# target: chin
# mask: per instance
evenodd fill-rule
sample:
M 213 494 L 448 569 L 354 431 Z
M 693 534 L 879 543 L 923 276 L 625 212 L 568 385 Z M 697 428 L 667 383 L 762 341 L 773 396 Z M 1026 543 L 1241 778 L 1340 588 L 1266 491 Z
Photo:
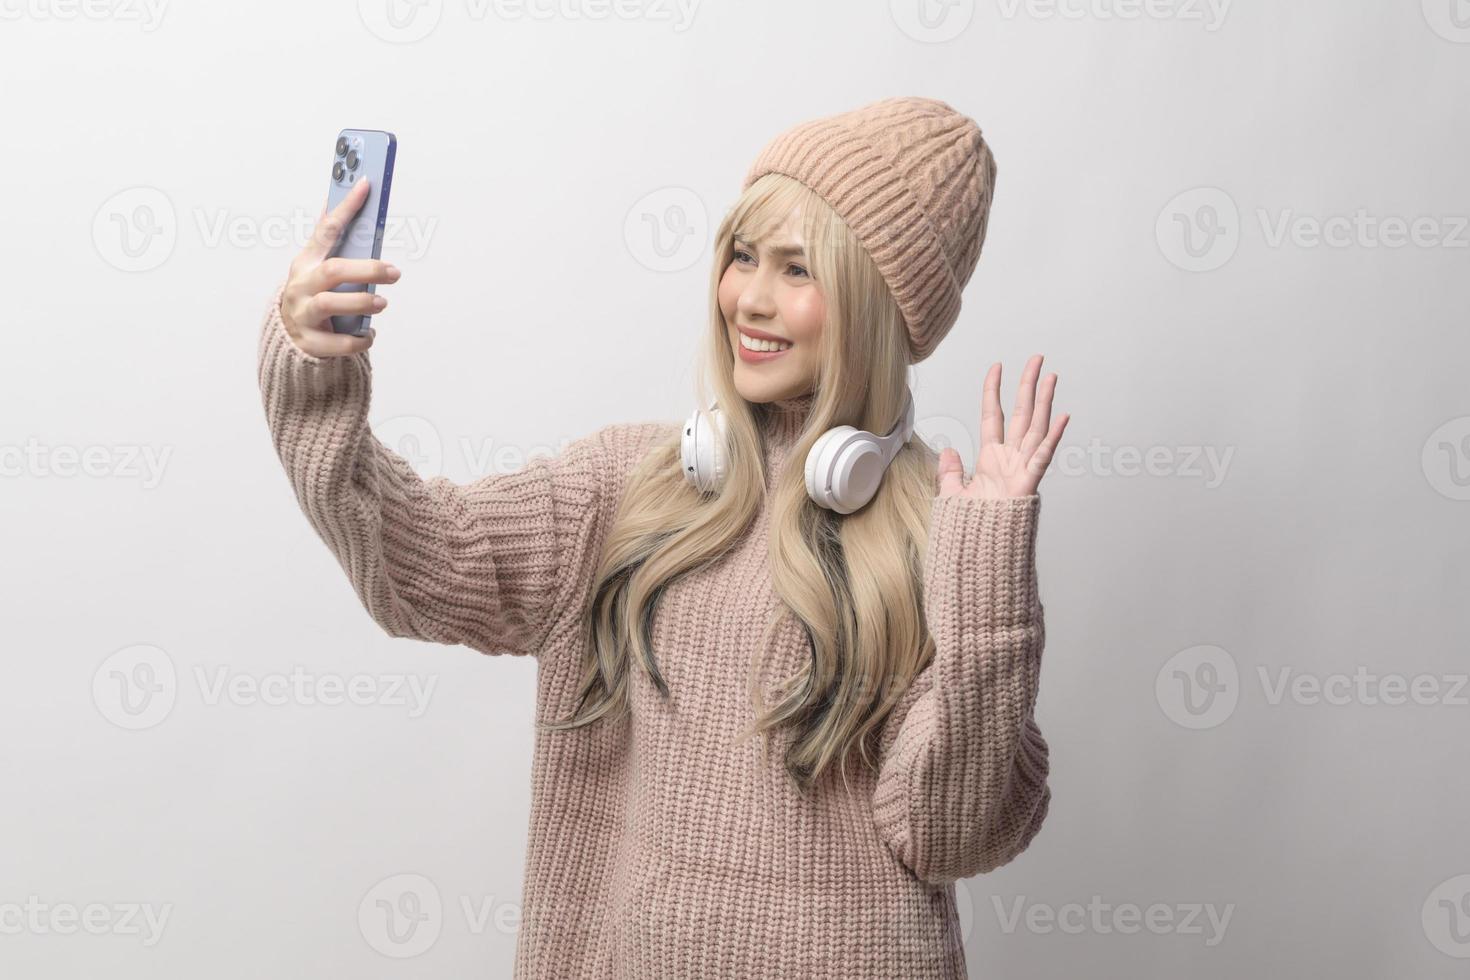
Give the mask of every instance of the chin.
M 772 385 L 760 379 L 752 379 L 748 373 L 737 368 L 734 375 L 734 386 L 742 398 L 748 402 L 759 403 L 772 400 L 774 391 L 779 390 L 779 386 Z
M 735 388 L 744 400 L 753 403 L 766 403 L 790 397 L 793 389 L 791 385 L 778 382 L 774 383 L 766 383 L 743 381 L 737 376 L 735 380 Z
M 763 387 L 744 378 L 737 372 L 734 378 L 734 387 L 742 398 L 748 402 L 757 402 L 765 400 Z

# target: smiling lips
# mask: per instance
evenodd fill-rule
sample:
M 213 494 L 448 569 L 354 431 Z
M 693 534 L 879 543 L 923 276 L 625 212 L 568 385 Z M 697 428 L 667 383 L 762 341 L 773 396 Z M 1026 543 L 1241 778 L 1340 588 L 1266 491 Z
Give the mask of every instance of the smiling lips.
M 758 335 L 754 333 L 747 333 L 743 328 L 737 328 L 739 339 L 738 353 L 742 360 L 752 363 L 759 363 L 773 359 L 791 348 L 793 344 L 787 341 L 776 339 L 770 335 Z

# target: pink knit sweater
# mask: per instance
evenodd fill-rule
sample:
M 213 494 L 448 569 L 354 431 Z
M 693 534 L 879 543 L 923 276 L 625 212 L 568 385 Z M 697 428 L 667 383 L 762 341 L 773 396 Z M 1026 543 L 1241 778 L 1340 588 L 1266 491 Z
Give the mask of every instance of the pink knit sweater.
M 635 667 L 631 719 L 534 736 L 531 817 L 514 977 L 589 980 L 593 978 L 831 978 L 835 980 L 960 980 L 966 973 L 952 883 L 1004 865 L 1028 846 L 1049 810 L 1048 748 L 1033 718 L 1044 632 L 1033 561 L 1039 496 L 1000 500 L 934 497 L 924 572 L 924 605 L 938 651 L 885 726 L 879 774 L 850 765 L 850 793 L 839 778 L 823 778 L 810 802 L 798 796 L 779 763 L 786 740 L 779 732 L 763 767 L 756 739 L 734 745 L 735 735 L 755 716 L 746 696 L 746 671 L 767 616 L 778 602 L 769 582 L 765 509 L 732 553 L 667 589 L 654 617 L 653 648 L 673 694 L 667 701 Z M 551 457 L 465 485 L 422 479 L 368 430 L 371 369 L 368 354 L 320 360 L 297 349 L 280 323 L 278 290 L 265 317 L 259 345 L 259 380 L 273 441 L 302 509 L 344 568 L 369 614 L 391 635 L 537 658 L 537 719 L 563 717 L 572 710 L 581 668 L 578 623 L 589 607 L 596 561 L 627 474 L 649 447 L 677 423 L 609 424 Z M 770 432 L 766 487 L 773 485 L 805 420 L 799 407 L 781 416 Z M 774 678 L 801 666 L 808 650 L 800 629 L 788 616 L 776 637 Z

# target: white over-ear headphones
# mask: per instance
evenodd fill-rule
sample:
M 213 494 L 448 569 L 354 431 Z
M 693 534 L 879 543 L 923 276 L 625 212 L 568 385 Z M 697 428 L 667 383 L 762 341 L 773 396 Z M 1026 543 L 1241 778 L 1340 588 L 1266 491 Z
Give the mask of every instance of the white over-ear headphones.
M 852 513 L 866 504 L 876 492 L 889 464 L 913 433 L 914 411 L 911 392 L 907 392 L 902 419 L 883 437 L 845 424 L 826 431 L 812 446 L 805 461 L 805 481 L 809 498 L 819 506 L 843 514 Z M 722 411 L 712 403 L 710 409 L 693 411 L 684 425 L 682 436 L 682 466 L 686 480 L 702 492 L 716 491 L 723 483 L 726 473 L 725 450 L 725 421 Z

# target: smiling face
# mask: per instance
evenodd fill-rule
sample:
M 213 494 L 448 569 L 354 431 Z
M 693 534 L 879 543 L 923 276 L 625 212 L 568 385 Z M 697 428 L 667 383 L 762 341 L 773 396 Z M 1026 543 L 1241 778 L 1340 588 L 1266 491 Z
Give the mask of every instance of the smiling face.
M 801 233 L 802 222 L 799 209 L 789 214 L 784 222 L 756 241 L 735 233 L 734 256 L 721 277 L 718 299 L 734 356 L 734 384 L 741 396 L 751 402 L 767 402 L 802 395 L 813 389 L 819 369 L 819 344 L 825 316 L 825 299 L 820 285 L 811 277 Z

